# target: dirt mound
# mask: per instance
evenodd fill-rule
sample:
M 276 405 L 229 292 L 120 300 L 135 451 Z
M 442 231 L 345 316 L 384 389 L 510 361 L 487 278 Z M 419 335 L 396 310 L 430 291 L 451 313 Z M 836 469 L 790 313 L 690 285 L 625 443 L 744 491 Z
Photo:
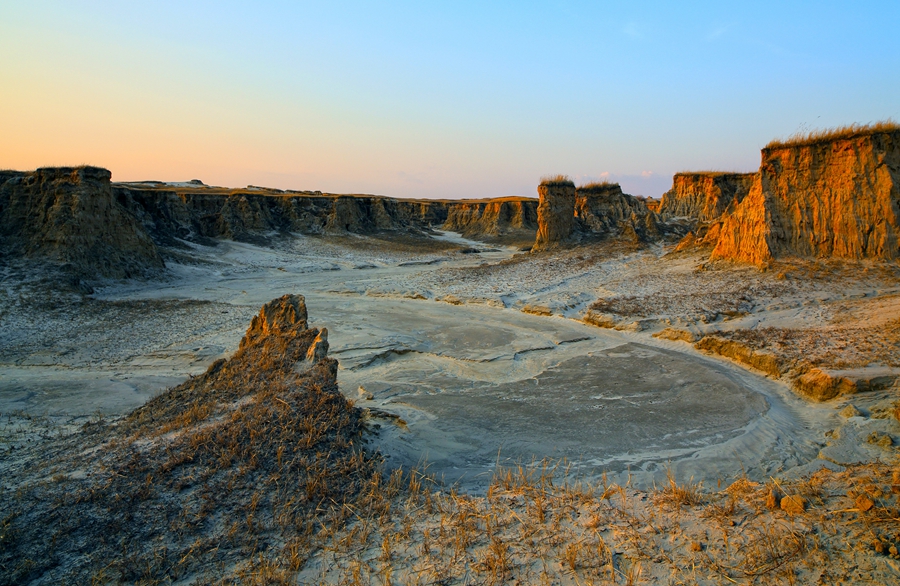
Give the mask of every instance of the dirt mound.
M 326 356 L 325 330 L 308 329 L 304 297 L 291 295 L 267 303 L 253 321 L 233 358 L 215 362 L 206 373 L 162 394 L 118 422 L 94 422 L 75 434 L 45 441 L 10 467 L 0 492 L 0 584 L 40 584 L 106 582 L 241 581 L 253 574 L 272 576 L 303 566 L 318 532 L 343 522 L 350 509 L 345 508 L 376 475 L 374 462 L 359 449 L 363 415 L 339 393 L 336 382 L 337 362 Z
M 136 219 L 117 202 L 111 187 L 109 170 L 93 167 L 44 168 L 31 172 L 8 172 L 0 175 L 0 234 L 4 254 L 13 258 L 24 257 L 37 260 L 70 265 L 72 273 L 87 279 L 99 277 L 126 278 L 146 275 L 164 266 L 155 244 Z

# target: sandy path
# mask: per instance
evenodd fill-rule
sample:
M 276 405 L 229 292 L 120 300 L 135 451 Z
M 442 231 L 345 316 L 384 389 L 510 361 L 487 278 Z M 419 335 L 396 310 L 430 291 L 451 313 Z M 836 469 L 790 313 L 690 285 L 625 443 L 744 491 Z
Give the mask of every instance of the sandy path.
M 328 327 L 332 355 L 340 361 L 339 384 L 359 405 L 389 414 L 378 417 L 379 432 L 370 439 L 391 463 L 411 465 L 427 459 L 431 471 L 473 491 L 483 488 L 495 463 L 546 457 L 569 459 L 580 473 L 593 477 L 605 470 L 643 486 L 663 477 L 666 466 L 685 477 L 714 480 L 745 470 L 758 478 L 815 460 L 823 433 L 834 425 L 834 409 L 804 403 L 783 385 L 697 353 L 687 344 L 655 340 L 647 335 L 594 328 L 569 318 L 527 314 L 518 309 L 534 299 L 565 308 L 568 316 L 596 296 L 586 269 L 553 269 L 544 282 L 508 281 L 493 276 L 471 284 L 446 281 L 455 269 L 499 262 L 514 255 L 511 248 L 493 248 L 478 254 L 393 252 L 302 237 L 273 249 L 227 241 L 214 248 L 194 247 L 191 264 L 171 265 L 172 278 L 163 283 L 118 285 L 98 291 L 93 309 L 71 307 L 52 317 L 19 315 L 3 324 L 5 331 L 26 333 L 6 336 L 0 350 L 0 411 L 85 417 L 99 411 L 114 415 L 130 410 L 164 388 L 201 371 L 215 359 L 233 352 L 250 318 L 263 303 L 288 292 L 305 295 L 313 325 Z M 445 239 L 484 250 L 486 246 L 448 233 Z

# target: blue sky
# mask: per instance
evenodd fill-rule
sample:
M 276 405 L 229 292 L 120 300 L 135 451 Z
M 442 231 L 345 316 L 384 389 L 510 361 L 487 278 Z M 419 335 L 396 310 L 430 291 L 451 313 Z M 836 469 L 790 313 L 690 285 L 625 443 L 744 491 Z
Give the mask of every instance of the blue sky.
M 90 163 L 111 168 L 115 180 L 199 178 L 210 184 L 386 194 L 404 197 L 478 197 L 534 194 L 540 176 L 565 172 L 579 182 L 602 178 L 619 180 L 627 192 L 657 197 L 669 186 L 673 172 L 692 169 L 755 170 L 760 148 L 772 139 L 808 129 L 900 117 L 900 2 L 698 2 L 686 7 L 664 2 L 322 2 L 0 2 L 0 168 Z

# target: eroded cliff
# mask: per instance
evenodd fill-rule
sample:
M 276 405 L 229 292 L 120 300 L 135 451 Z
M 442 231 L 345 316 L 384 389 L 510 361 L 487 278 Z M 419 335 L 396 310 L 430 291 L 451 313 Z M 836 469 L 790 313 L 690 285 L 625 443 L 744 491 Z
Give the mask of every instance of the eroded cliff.
M 476 200 L 447 203 L 447 217 L 441 229 L 459 232 L 468 238 L 486 238 L 490 240 L 531 242 L 535 238 L 538 224 L 537 213 L 538 201 L 534 199 L 507 197 L 487 200 Z
M 536 228 L 536 200 L 529 198 L 504 198 L 481 200 L 429 200 L 401 199 L 368 195 L 339 195 L 316 192 L 287 192 L 259 188 L 233 189 L 188 186 L 176 188 L 166 184 L 121 184 L 115 188 L 120 202 L 138 218 L 158 242 L 176 244 L 176 239 L 200 241 L 217 238 L 255 241 L 268 232 L 293 232 L 305 234 L 339 233 L 422 232 L 438 227 L 459 232 L 470 238 L 498 238 L 509 236 L 532 239 Z
M 100 277 L 125 278 L 139 276 L 163 267 L 163 262 L 153 241 L 134 217 L 119 204 L 113 192 L 110 171 L 95 167 L 42 168 L 32 172 L 5 172 L 0 175 L 0 242 L 3 254 L 68 265 L 77 276 L 89 278 Z
M 575 207 L 576 224 L 582 234 L 603 237 L 629 236 L 642 241 L 652 240 L 660 236 L 661 232 L 656 214 L 649 209 L 644 200 L 624 193 L 618 183 L 597 183 L 576 188 Z
M 556 181 L 542 183 L 538 188 L 540 203 L 538 209 L 538 231 L 533 251 L 548 250 L 559 246 L 598 239 L 623 237 L 642 242 L 652 241 L 672 231 L 678 231 L 678 226 L 667 226 L 661 223 L 657 214 L 651 210 L 643 199 L 623 193 L 620 186 L 615 183 L 593 183 L 575 189 L 573 182 Z
M 659 213 L 662 218 L 685 217 L 702 222 L 714 220 L 726 213 L 734 205 L 739 204 L 748 193 L 753 181 L 754 173 L 702 172 L 684 172 L 674 175 L 672 188 L 663 195 L 659 207 Z
M 760 171 L 755 176 L 749 193 L 723 221 L 712 257 L 762 265 L 777 257 L 788 256 L 894 260 L 900 255 L 900 128 L 859 132 L 853 135 L 823 136 L 814 141 L 773 145 L 762 150 Z

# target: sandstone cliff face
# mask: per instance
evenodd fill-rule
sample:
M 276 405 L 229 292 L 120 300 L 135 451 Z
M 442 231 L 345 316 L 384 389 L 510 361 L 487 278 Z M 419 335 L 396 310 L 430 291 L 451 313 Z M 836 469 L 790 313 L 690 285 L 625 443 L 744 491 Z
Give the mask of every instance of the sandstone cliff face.
M 538 186 L 539 200 L 537 211 L 538 228 L 535 243 L 533 250 L 537 251 L 551 249 L 572 240 L 575 227 L 575 186 L 571 181 L 560 182 L 543 183 Z
M 714 220 L 721 216 L 734 205 L 739 204 L 748 193 L 752 185 L 755 173 L 678 173 L 673 178 L 673 187 L 664 194 L 659 205 L 659 214 L 664 218 L 685 217 L 704 222 Z
M 92 167 L 73 168 L 45 168 L 30 172 L 7 172 L 0 175 L 0 241 L 6 254 L 71 265 L 74 272 L 82 278 L 108 277 L 127 278 L 142 275 L 165 266 L 153 241 L 133 216 L 118 203 L 112 191 L 109 170 Z
M 762 265 L 779 256 L 835 257 L 849 259 L 897 259 L 900 253 L 900 132 L 893 130 L 794 146 L 789 145 L 763 150 L 761 167 L 748 194 L 724 221 L 712 257 Z

